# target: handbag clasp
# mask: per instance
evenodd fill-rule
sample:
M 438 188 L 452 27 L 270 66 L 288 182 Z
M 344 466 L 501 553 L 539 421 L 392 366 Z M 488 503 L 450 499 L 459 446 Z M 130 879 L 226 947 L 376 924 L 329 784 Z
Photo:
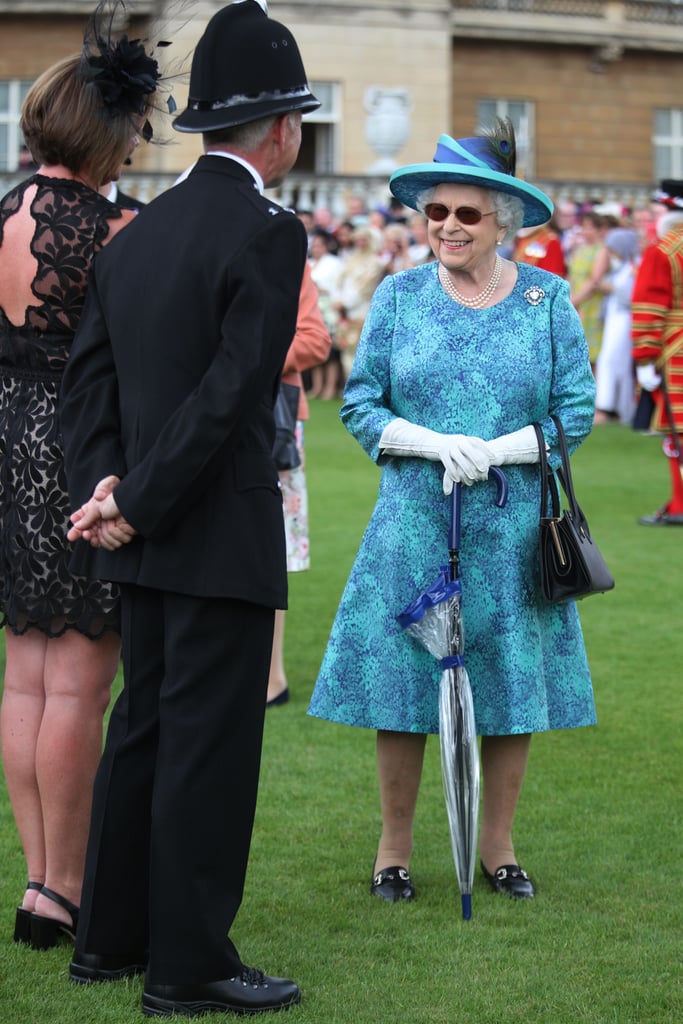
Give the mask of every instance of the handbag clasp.
M 560 538 L 557 525 L 559 519 L 554 518 L 550 520 L 549 526 L 553 541 L 562 567 L 563 567 L 567 564 Z

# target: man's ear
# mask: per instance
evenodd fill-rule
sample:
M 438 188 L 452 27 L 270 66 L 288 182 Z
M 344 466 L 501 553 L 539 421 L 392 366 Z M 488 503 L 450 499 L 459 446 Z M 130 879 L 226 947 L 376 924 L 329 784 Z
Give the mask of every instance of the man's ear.
M 274 138 L 280 148 L 284 147 L 287 141 L 287 137 L 289 113 L 284 113 L 276 118 L 274 126 Z

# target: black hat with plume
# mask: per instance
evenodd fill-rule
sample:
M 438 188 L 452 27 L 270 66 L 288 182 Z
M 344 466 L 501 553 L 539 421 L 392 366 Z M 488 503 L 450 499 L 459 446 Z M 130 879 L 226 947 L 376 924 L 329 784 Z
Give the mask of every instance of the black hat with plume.
M 653 201 L 657 202 L 671 209 L 683 209 L 683 180 L 664 179 L 660 183 L 659 189 L 654 192 Z

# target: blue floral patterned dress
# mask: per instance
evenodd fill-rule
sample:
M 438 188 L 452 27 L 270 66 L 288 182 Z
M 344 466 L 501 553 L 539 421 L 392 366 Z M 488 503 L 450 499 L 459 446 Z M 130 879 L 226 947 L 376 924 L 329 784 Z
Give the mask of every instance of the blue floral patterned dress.
M 591 431 L 595 391 L 582 324 L 570 301 L 568 284 L 558 276 L 521 263 L 513 293 L 492 307 L 477 311 L 456 305 L 439 286 L 435 262 L 387 278 L 377 289 L 346 389 L 341 417 L 348 430 L 382 469 L 378 498 L 339 605 L 308 713 L 338 723 L 376 729 L 421 733 L 438 733 L 439 663 L 400 627 L 395 617 L 436 578 L 446 560 L 450 500 L 443 495 L 441 463 L 415 458 L 379 456 L 379 440 L 386 425 L 397 416 L 443 433 L 463 433 L 490 439 L 539 421 L 551 447 L 550 464 L 560 464 L 551 414 L 559 414 L 572 452 Z M 488 481 L 463 488 L 461 550 L 465 660 L 473 692 L 478 734 L 505 735 L 591 725 L 596 721 L 592 686 L 576 604 L 549 605 L 541 595 L 538 570 L 539 466 L 505 466 L 510 498 L 502 509 L 494 505 L 495 485 Z

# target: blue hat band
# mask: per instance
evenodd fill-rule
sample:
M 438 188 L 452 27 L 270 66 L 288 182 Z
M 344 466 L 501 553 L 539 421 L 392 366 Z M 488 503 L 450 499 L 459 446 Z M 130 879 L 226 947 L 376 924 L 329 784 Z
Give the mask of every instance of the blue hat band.
M 457 156 L 464 158 L 466 163 L 474 167 L 479 167 L 489 171 L 493 169 L 503 173 L 502 164 L 492 159 L 493 155 L 485 139 L 473 138 L 465 140 L 469 144 L 467 149 L 457 140 L 450 139 L 448 146 L 439 141 L 433 160 L 438 163 L 453 164 L 459 163 Z M 489 159 L 483 159 L 476 154 L 477 150 Z

